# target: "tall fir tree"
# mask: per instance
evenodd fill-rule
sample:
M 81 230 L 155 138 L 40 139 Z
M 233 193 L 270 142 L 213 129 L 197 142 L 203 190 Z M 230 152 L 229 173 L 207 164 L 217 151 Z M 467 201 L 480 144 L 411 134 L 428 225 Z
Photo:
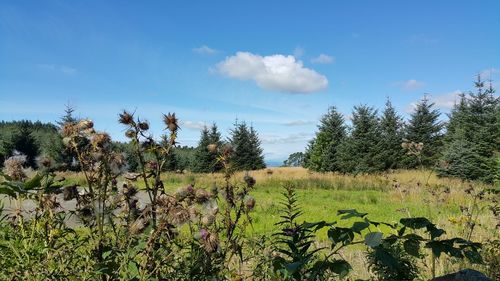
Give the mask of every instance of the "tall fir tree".
M 206 173 L 211 172 L 213 163 L 213 156 L 208 147 L 211 143 L 208 129 L 205 125 L 201 132 L 200 139 L 194 153 L 194 160 L 192 170 L 194 172 L 202 173 Z
M 336 107 L 331 106 L 326 114 L 322 116 L 315 138 L 310 142 L 305 154 L 305 167 L 314 171 L 326 172 L 329 171 L 339 171 L 339 166 L 337 156 L 338 147 L 346 136 L 346 128 L 342 114 L 337 111 Z
M 36 158 L 40 151 L 39 145 L 34 137 L 33 138 L 32 132 L 33 132 L 28 123 L 26 122 L 21 124 L 18 131 L 12 138 L 13 148 L 17 151 L 25 155 L 26 155 L 26 165 L 33 168 L 36 168 Z
M 443 132 L 444 124 L 439 120 L 440 114 L 439 110 L 434 108 L 434 103 L 430 102 L 426 95 L 422 100 L 418 102 L 405 129 L 405 138 L 407 142 L 423 143 L 423 148 L 418 158 L 408 154 L 404 159 L 404 165 L 409 168 L 414 168 L 420 166 L 429 168 L 434 167 L 438 160 L 443 146 Z
M 262 149 L 260 146 L 260 141 L 256 132 L 251 126 L 250 129 L 244 121 L 240 123 L 236 122 L 231 132 L 230 142 L 234 150 L 231 159 L 234 166 L 237 170 L 253 170 L 265 168 L 264 158 L 262 154 Z
M 223 166 L 221 162 L 217 160 L 218 155 L 217 154 L 217 149 L 221 148 L 223 144 L 221 133 L 220 133 L 216 124 L 217 123 L 213 123 L 210 129 L 208 138 L 213 149 L 209 149 L 210 152 L 212 156 L 211 172 L 217 172 L 222 170 Z
M 450 115 L 450 120 L 447 127 L 447 134 L 445 140 L 445 148 L 438 171 L 441 176 L 452 176 L 470 180 L 481 180 L 487 182 L 492 182 L 499 179 L 498 160 L 498 154 L 500 146 L 500 103 L 499 98 L 494 96 L 495 91 L 491 83 L 487 89 L 478 74 L 478 79 L 475 83 L 477 94 L 469 92 L 468 96 L 461 94 L 459 103 L 456 104 Z
M 401 168 L 401 161 L 405 153 L 401 146 L 404 137 L 403 126 L 404 125 L 402 117 L 398 115 L 389 98 L 386 102 L 384 111 L 380 120 L 380 133 L 381 139 L 379 144 L 381 152 L 380 158 L 384 163 L 384 170 L 393 169 Z
M 339 161 L 339 165 L 342 172 L 353 173 L 368 173 L 383 170 L 384 164 L 381 158 L 380 137 L 379 121 L 377 116 L 377 112 L 374 108 L 364 105 L 354 107 L 352 118 L 352 130 L 350 136 L 343 141 L 339 147 L 338 157 Z

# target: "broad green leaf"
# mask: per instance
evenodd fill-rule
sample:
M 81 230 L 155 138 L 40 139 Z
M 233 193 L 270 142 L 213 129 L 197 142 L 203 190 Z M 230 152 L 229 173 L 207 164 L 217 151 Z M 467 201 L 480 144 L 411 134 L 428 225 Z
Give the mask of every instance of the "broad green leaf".
M 366 216 L 369 213 L 359 213 L 357 210 L 353 209 L 349 209 L 345 210 L 338 210 L 337 214 L 340 215 L 345 215 L 340 218 L 343 219 L 348 219 L 352 217 L 358 217 L 362 218 Z
M 404 240 L 403 246 L 406 252 L 411 255 L 416 257 L 420 257 L 419 249 L 420 247 L 420 241 L 415 239 L 409 239 L 405 241 Z
M 381 244 L 383 235 L 381 232 L 369 232 L 365 237 L 365 244 L 368 246 L 373 248 L 378 246 Z

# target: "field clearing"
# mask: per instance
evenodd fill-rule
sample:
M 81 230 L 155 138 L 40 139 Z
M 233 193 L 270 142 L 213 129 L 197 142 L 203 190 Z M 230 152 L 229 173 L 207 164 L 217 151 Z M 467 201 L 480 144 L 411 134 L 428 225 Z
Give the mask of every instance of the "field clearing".
M 458 179 L 438 178 L 432 171 L 402 170 L 376 175 L 359 175 L 355 176 L 330 173 L 319 173 L 311 172 L 303 168 L 285 167 L 273 168 L 248 172 L 257 182 L 251 194 L 256 200 L 256 206 L 251 215 L 254 225 L 248 229 L 250 235 L 268 235 L 278 230 L 274 225 L 279 219 L 279 211 L 282 198 L 282 187 L 287 182 L 292 182 L 296 187 L 300 205 L 304 213 L 299 219 L 310 222 L 323 220 L 330 222 L 338 219 L 337 210 L 346 209 L 355 209 L 361 212 L 366 212 L 371 220 L 393 223 L 404 217 L 415 217 L 424 216 L 440 226 L 454 232 L 449 234 L 457 234 L 462 230 L 463 226 L 459 224 L 454 224 L 449 221 L 457 220 L 462 214 L 459 206 L 469 206 L 472 201 L 471 196 L 464 191 L 472 186 L 476 190 L 493 187 L 477 182 L 464 182 Z M 214 184 L 220 186 L 224 183 L 223 174 L 196 174 L 187 172 L 183 174 L 175 173 L 164 173 L 163 177 L 166 191 L 171 194 L 181 187 L 191 184 L 196 187 L 210 189 Z M 59 176 L 65 176 L 67 184 L 77 183 L 83 186 L 85 182 L 82 175 L 65 173 Z M 483 226 L 494 226 L 494 219 L 486 209 L 483 214 L 479 214 L 478 219 Z M 242 184 L 242 180 L 246 172 L 238 172 L 230 179 L 235 185 Z M 478 228 L 476 234 L 478 239 L 485 237 L 491 237 L 492 233 Z M 143 188 L 143 182 L 137 181 L 138 188 Z M 319 235 L 323 240 L 326 235 Z M 492 188 L 499 189 L 498 184 Z

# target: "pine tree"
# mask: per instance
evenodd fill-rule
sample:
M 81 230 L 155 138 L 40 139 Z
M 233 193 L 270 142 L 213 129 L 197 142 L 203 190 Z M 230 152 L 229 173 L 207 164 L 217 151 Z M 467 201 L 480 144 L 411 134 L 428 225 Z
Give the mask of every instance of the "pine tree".
M 234 166 L 238 170 L 252 170 L 265 168 L 264 158 L 262 154 L 262 149 L 260 146 L 260 141 L 256 132 L 252 127 L 248 127 L 245 122 L 240 123 L 236 122 L 233 129 L 231 131 L 231 135 L 230 142 L 234 151 L 231 157 L 231 160 Z
M 17 151 L 25 155 L 27 160 L 26 165 L 33 168 L 36 168 L 36 163 L 35 161 L 40 151 L 39 145 L 36 141 L 32 134 L 32 130 L 27 122 L 20 125 L 18 132 L 12 137 L 13 148 Z
M 436 109 L 434 109 L 434 103 L 430 102 L 428 98 L 426 96 L 417 104 L 413 113 L 411 114 L 409 122 L 405 130 L 405 138 L 407 142 L 423 143 L 423 148 L 420 155 L 419 160 L 416 157 L 410 156 L 405 157 L 404 161 L 407 168 L 414 168 L 420 166 L 429 168 L 434 166 L 439 158 L 443 143 L 443 134 L 442 132 L 444 125 L 440 120 L 439 122 L 440 112 Z
M 381 158 L 380 135 L 379 123 L 376 110 L 365 105 L 355 106 L 353 111 L 352 126 L 352 131 L 349 137 L 344 140 L 339 147 L 339 165 L 342 172 L 355 173 L 368 173 L 381 170 L 384 168 L 384 164 Z
M 217 124 L 213 123 L 210 129 L 209 136 L 210 145 L 212 145 L 214 149 L 210 150 L 209 148 L 209 150 L 212 156 L 211 172 L 216 172 L 220 171 L 224 168 L 223 167 L 222 163 L 217 160 L 217 153 L 216 149 L 217 149 L 221 148 L 223 144 L 221 134 L 218 130 Z
M 338 112 L 336 108 L 332 106 L 329 108 L 327 113 L 321 118 L 315 138 L 310 142 L 305 154 L 305 167 L 312 170 L 321 172 L 332 171 L 338 171 L 339 169 L 337 154 L 338 145 L 343 141 L 346 136 L 346 128 L 342 114 Z
M 61 169 L 64 170 L 69 169 L 73 170 L 77 170 L 78 166 L 73 165 L 76 161 L 77 157 L 75 152 L 69 148 L 63 145 L 62 138 L 59 134 L 58 137 L 59 139 L 54 141 L 54 147 L 50 150 L 52 150 L 53 157 L 57 159 L 56 161 L 61 165 Z M 65 123 L 76 124 L 79 120 L 74 117 L 75 108 L 69 105 L 66 105 L 64 110 L 65 114 L 61 117 L 59 121 L 56 122 L 61 130 Z
M 212 171 L 212 167 L 214 158 L 208 147 L 211 143 L 209 132 L 208 128 L 206 126 L 202 129 L 200 139 L 196 148 L 194 156 L 194 161 L 192 169 L 193 172 L 203 173 L 207 173 Z
M 389 98 L 386 103 L 385 108 L 380 121 L 380 130 L 381 140 L 380 142 L 381 158 L 384 163 L 384 170 L 391 169 L 395 169 L 401 167 L 401 160 L 404 154 L 401 144 L 403 140 L 403 121 L 402 117 L 398 115 L 395 109 L 392 105 Z
M 470 92 L 467 97 L 462 94 L 460 101 L 452 110 L 447 128 L 447 134 L 445 140 L 445 148 L 438 171 L 441 176 L 452 176 L 470 180 L 474 180 L 478 179 L 487 182 L 491 182 L 498 178 L 497 155 L 500 145 L 500 130 L 499 126 L 500 108 L 500 103 L 499 99 L 494 97 L 494 90 L 491 84 L 487 90 L 479 75 L 476 84 L 477 94 Z
M 60 129 L 64 124 L 69 123 L 74 123 L 78 122 L 78 118 L 77 120 L 73 115 L 74 111 L 75 113 L 75 108 L 70 105 L 66 104 L 68 105 L 65 105 L 65 113 L 60 119 L 57 123 L 59 125 Z

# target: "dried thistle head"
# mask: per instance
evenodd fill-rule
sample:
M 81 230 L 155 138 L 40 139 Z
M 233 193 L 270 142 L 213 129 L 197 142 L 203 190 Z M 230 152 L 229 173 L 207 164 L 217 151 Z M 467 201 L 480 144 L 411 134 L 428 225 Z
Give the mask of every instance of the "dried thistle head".
M 245 199 L 244 204 L 245 202 L 245 206 L 247 209 L 249 211 L 254 209 L 256 203 L 255 199 L 251 196 L 247 196 Z
M 134 116 L 126 111 L 123 111 L 123 112 L 119 114 L 119 123 L 126 125 L 132 125 L 134 122 L 133 117 Z
M 219 247 L 219 240 L 217 234 L 213 233 L 210 232 L 204 229 L 203 229 L 201 230 L 200 231 L 200 235 L 202 239 L 202 243 L 205 250 L 209 253 L 213 253 L 217 251 Z
M 82 131 L 90 129 L 92 129 L 94 125 L 93 121 L 89 119 L 81 119 L 77 124 L 78 129 Z
M 111 143 L 111 139 L 109 135 L 106 133 L 97 133 L 92 137 L 91 142 L 94 147 L 97 148 L 101 149 L 106 147 L 107 145 Z
M 196 189 L 195 192 L 195 198 L 197 203 L 204 203 L 208 201 L 210 197 L 210 193 L 203 189 Z
M 13 180 L 18 181 L 24 180 L 26 177 L 23 167 L 26 161 L 26 156 L 24 155 L 15 155 L 8 158 L 4 161 L 4 170 L 3 168 L 4 173 L 13 179 Z
M 245 175 L 244 178 L 244 180 L 248 187 L 253 187 L 255 185 L 256 181 L 254 178 L 248 175 Z
M 190 220 L 190 215 L 189 211 L 184 208 L 180 206 L 176 206 L 172 208 L 169 211 L 168 215 L 172 224 L 177 225 L 181 225 L 185 223 Z
M 213 224 L 215 220 L 215 215 L 211 214 L 208 214 L 204 215 L 201 219 L 201 223 L 205 226 L 209 226 Z
M 65 122 L 61 129 L 61 133 L 63 137 L 68 137 L 72 136 L 77 132 L 75 124 L 70 122 L 67 122 L 66 124 Z
M 126 131 L 125 134 L 126 137 L 131 139 L 134 138 L 135 138 L 136 134 L 136 132 L 134 130 L 130 129 Z
M 129 227 L 129 233 L 133 235 L 137 235 L 141 233 L 146 227 L 146 220 L 143 218 L 137 218 Z
M 57 201 L 57 198 L 53 195 L 47 195 L 42 197 L 40 203 L 40 207 L 45 210 L 55 210 L 55 209 L 60 207 L 60 205 Z
M 207 146 L 207 150 L 212 153 L 218 152 L 217 151 L 217 144 L 210 144 Z
M 52 158 L 44 155 L 45 156 L 40 156 L 36 158 L 36 163 L 38 168 L 44 170 L 50 169 L 53 168 L 54 164 L 54 162 Z
M 178 124 L 178 120 L 175 115 L 175 113 L 168 113 L 166 116 L 164 113 L 163 117 L 166 128 L 172 132 L 176 132 L 179 128 Z
M 143 131 L 147 131 L 149 129 L 149 125 L 148 122 L 144 121 L 143 122 L 139 122 L 138 125 L 139 128 Z
M 73 186 L 68 186 L 64 187 L 63 192 L 63 200 L 68 201 L 72 200 L 73 199 L 77 198 L 78 194 L 77 186 L 75 185 L 71 185 Z

